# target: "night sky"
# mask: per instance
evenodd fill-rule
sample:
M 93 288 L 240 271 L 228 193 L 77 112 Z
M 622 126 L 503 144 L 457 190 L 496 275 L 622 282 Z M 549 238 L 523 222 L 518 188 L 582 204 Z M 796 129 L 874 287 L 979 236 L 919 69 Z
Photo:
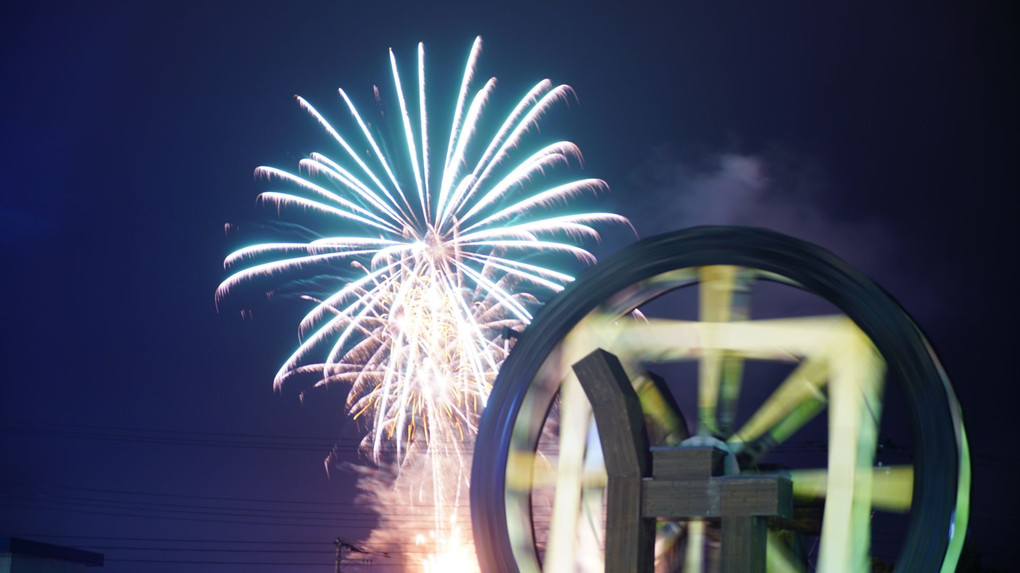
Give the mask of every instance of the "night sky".
M 294 389 L 273 392 L 272 376 L 294 347 L 303 303 L 287 299 L 253 305 L 253 319 L 242 319 L 236 303 L 217 311 L 213 296 L 226 254 L 250 238 L 268 239 L 255 198 L 267 185 L 251 175 L 258 164 L 293 169 L 309 151 L 339 152 L 291 96 L 298 94 L 339 117 L 339 85 L 365 108 L 372 108 L 372 86 L 391 87 L 386 49 L 393 46 L 410 78 L 416 43 L 427 44 L 431 103 L 451 102 L 473 37 L 485 38 L 479 78 L 499 77 L 494 109 L 508 106 L 544 77 L 573 86 L 579 99 L 552 112 L 542 134 L 575 141 L 585 154 L 582 176 L 604 178 L 612 191 L 589 205 L 629 216 L 642 237 L 699 223 L 763 225 L 819 243 L 866 271 L 912 314 L 938 351 L 963 406 L 974 459 L 971 540 L 984 565 L 1006 570 L 1018 555 L 1010 530 L 1017 508 L 1016 462 L 1016 212 L 1018 20 L 1015 6 L 828 6 L 752 4 L 737 7 L 571 4 L 298 3 L 299 7 L 253 3 L 74 2 L 49 4 L 9 3 L 0 9 L 2 192 L 0 196 L 0 322 L 3 332 L 0 402 L 0 533 L 102 551 L 109 571 L 236 571 L 333 570 L 332 540 L 339 535 L 355 540 L 371 528 L 372 516 L 356 509 L 351 478 L 323 468 L 333 444 L 350 460 L 359 430 L 344 414 L 345 387 L 313 393 L 301 404 Z M 611 234 L 595 250 L 603 256 L 633 239 L 624 233 Z M 224 236 L 228 221 L 250 234 Z

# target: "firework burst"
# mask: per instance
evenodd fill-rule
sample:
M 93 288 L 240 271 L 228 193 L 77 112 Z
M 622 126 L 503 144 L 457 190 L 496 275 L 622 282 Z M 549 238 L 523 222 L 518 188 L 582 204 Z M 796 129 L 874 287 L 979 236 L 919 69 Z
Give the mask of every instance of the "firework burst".
M 581 194 L 602 192 L 606 185 L 599 179 L 580 179 L 542 186 L 547 171 L 581 160 L 579 149 L 569 141 L 554 142 L 525 155 L 519 150 L 545 112 L 573 95 L 570 87 L 544 80 L 535 85 L 501 122 L 492 123 L 494 135 L 484 139 L 483 111 L 495 90 L 494 78 L 475 91 L 472 85 L 481 48 L 480 37 L 472 45 L 450 125 L 435 153 L 426 106 L 424 46 L 418 44 L 416 102 L 409 102 L 392 50 L 390 62 L 403 142 L 390 154 L 372 122 L 366 121 L 343 89 L 338 90 L 358 139 L 351 142 L 305 99 L 296 99 L 344 151 L 338 160 L 317 152 L 300 161 L 298 174 L 271 167 L 258 167 L 256 174 L 283 185 L 286 190 L 265 192 L 259 197 L 284 215 L 313 216 L 316 240 L 294 243 L 264 243 L 241 249 L 228 256 L 224 266 L 233 273 L 217 288 L 218 300 L 242 283 L 283 278 L 316 269 L 347 268 L 341 288 L 322 297 L 305 296 L 315 304 L 299 324 L 301 343 L 274 377 L 277 389 L 295 375 L 317 374 L 319 384 L 350 383 L 349 414 L 372 425 L 362 444 L 378 463 L 385 460 L 402 467 L 413 451 L 426 455 L 436 493 L 446 478 L 462 488 L 465 444 L 474 436 L 476 421 L 509 345 L 507 334 L 530 322 L 530 310 L 543 295 L 560 290 L 572 277 L 545 264 L 560 254 L 589 263 L 595 258 L 577 243 L 599 237 L 593 226 L 606 223 L 630 224 L 612 213 L 572 213 L 562 211 Z M 448 458 L 460 469 L 444 479 L 441 458 Z M 449 500 L 434 492 L 436 511 Z

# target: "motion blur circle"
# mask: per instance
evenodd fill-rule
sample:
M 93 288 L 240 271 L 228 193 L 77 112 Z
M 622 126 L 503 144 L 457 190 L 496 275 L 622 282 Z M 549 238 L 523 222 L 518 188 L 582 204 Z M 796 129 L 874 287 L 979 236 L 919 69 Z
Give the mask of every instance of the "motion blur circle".
M 967 523 L 970 470 L 968 451 L 959 406 L 934 353 L 918 327 L 888 293 L 833 254 L 803 241 L 770 231 L 738 227 L 699 227 L 647 238 L 591 267 L 543 308 L 517 342 L 498 375 L 479 426 L 472 469 L 471 506 L 475 545 L 483 572 L 554 570 L 547 562 L 554 536 L 555 519 L 536 519 L 536 496 L 543 483 L 555 483 L 551 496 L 584 497 L 594 491 L 595 506 L 601 505 L 598 480 L 590 481 L 592 456 L 586 454 L 572 470 L 543 454 L 540 447 L 561 408 L 561 385 L 568 376 L 569 340 L 617 341 L 619 348 L 609 348 L 640 370 L 650 363 L 683 361 L 658 348 L 645 352 L 631 342 L 659 323 L 682 332 L 706 332 L 720 322 L 741 320 L 729 309 L 704 310 L 718 297 L 705 288 L 715 270 L 762 283 L 775 283 L 816 295 L 842 313 L 842 319 L 880 359 L 886 374 L 902 396 L 913 447 L 911 464 L 898 469 L 871 467 L 877 443 L 882 381 L 878 381 L 876 402 L 854 397 L 865 390 L 840 391 L 822 379 L 817 382 L 820 398 L 811 398 L 828 412 L 827 455 L 834 472 L 849 442 L 862 452 L 851 458 L 867 487 L 841 493 L 816 472 L 792 472 L 795 492 L 824 499 L 851 494 L 847 503 L 873 513 L 889 507 L 909 512 L 906 534 L 896 560 L 896 571 L 950 571 L 955 568 Z M 698 434 L 720 439 L 743 449 L 742 471 L 758 471 L 761 452 L 776 446 L 776 427 L 753 431 L 728 427 L 717 416 L 728 404 L 704 406 L 705 382 L 699 377 L 699 404 L 679 406 L 679 419 L 694 417 Z M 647 321 L 639 314 L 643 306 L 684 287 L 701 288 L 701 321 Z M 744 320 L 744 325 L 760 329 L 765 337 L 778 336 L 788 324 L 813 326 L 829 319 L 799 317 L 786 322 Z M 826 527 L 822 517 L 821 554 L 854 556 L 853 538 L 840 542 Z M 851 403 L 863 413 L 872 408 L 873 428 L 866 415 L 851 437 L 843 436 L 840 422 Z M 755 359 L 772 342 L 742 342 L 725 351 L 733 360 Z M 811 361 L 808 350 L 797 350 L 797 341 L 784 351 L 803 367 Z M 782 419 L 773 426 L 807 423 L 789 411 L 764 413 Z M 552 466 L 552 473 L 577 472 L 576 479 L 543 478 L 539 465 Z M 685 358 L 701 362 L 702 371 L 710 349 L 692 347 Z M 731 279 L 721 300 L 733 301 L 736 283 Z M 907 480 L 888 495 L 880 491 L 884 484 Z M 582 450 L 593 450 L 590 436 L 581 438 Z M 790 570 L 812 568 L 816 563 L 796 563 Z M 853 524 L 870 536 L 869 524 Z M 825 380 L 839 378 L 838 372 L 824 375 Z M 581 490 L 563 489 L 564 483 L 576 485 Z

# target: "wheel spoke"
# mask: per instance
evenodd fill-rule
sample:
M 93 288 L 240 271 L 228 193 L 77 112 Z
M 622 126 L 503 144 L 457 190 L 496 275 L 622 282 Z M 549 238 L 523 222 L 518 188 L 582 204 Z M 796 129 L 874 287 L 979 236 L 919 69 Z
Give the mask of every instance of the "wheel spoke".
M 741 357 L 781 361 L 790 361 L 802 356 L 813 356 L 827 352 L 834 335 L 854 325 L 843 316 L 827 316 L 749 321 L 730 323 L 705 323 L 664 319 L 651 319 L 643 321 L 620 319 L 603 315 L 594 315 L 585 320 L 585 330 L 589 332 L 590 339 L 606 350 L 634 361 L 673 362 L 697 358 L 706 350 L 728 350 L 741 353 Z
M 741 364 L 715 345 L 710 344 L 703 349 L 698 367 L 698 435 L 719 434 L 721 425 L 716 419 L 717 414 L 716 410 L 721 393 L 729 397 L 739 394 L 739 374 L 741 374 Z M 701 279 L 699 286 L 698 309 L 699 320 L 703 322 L 728 322 L 733 319 L 733 295 L 736 279 L 736 266 L 715 265 L 702 267 L 700 271 Z M 722 379 L 727 373 L 730 377 L 725 394 L 722 388 L 727 385 Z
M 539 456 L 532 452 L 516 450 L 509 450 L 507 458 L 507 471 L 505 481 L 506 489 L 517 492 L 526 492 L 535 487 L 540 487 L 550 485 L 555 476 L 555 460 L 547 456 Z
M 632 377 L 632 381 L 644 412 L 650 444 L 655 445 L 678 445 L 689 436 L 686 420 L 679 408 L 669 396 L 669 390 L 664 384 L 662 380 L 646 373 L 642 373 Z M 624 363 L 624 368 L 629 372 L 635 371 Z
M 577 524 L 578 546 L 576 554 L 576 571 L 595 573 L 604 570 L 604 561 L 602 557 L 605 547 L 604 532 L 605 518 L 604 511 L 605 493 L 604 489 L 608 481 L 600 440 L 596 426 L 591 423 L 588 433 L 582 475 L 580 520 Z M 601 483 L 590 483 L 589 478 L 601 478 Z
M 766 568 L 769 573 L 799 573 L 805 570 L 803 565 L 793 554 L 774 531 L 769 531 L 767 535 L 766 544 Z
M 575 546 L 580 508 L 583 467 L 589 425 L 591 421 L 591 407 L 575 375 L 568 372 L 560 389 L 559 449 L 556 476 L 556 487 L 544 566 L 544 571 L 566 571 L 574 569 Z
M 673 571 L 681 566 L 680 560 L 683 553 L 683 549 L 681 541 L 686 522 L 678 521 L 661 521 L 657 523 L 655 546 L 655 564 L 657 568 Z
M 879 466 L 871 469 L 870 488 L 871 507 L 874 509 L 893 512 L 905 512 L 910 510 L 912 500 L 914 477 L 913 466 L 904 465 L 900 466 Z M 793 493 L 796 498 L 805 499 L 821 499 L 825 497 L 830 473 L 824 469 L 810 469 L 808 470 L 790 470 L 790 475 L 793 482 Z M 855 498 L 865 495 L 864 491 L 855 493 Z
M 881 403 L 879 398 L 883 379 L 883 366 L 880 358 L 862 334 L 847 333 L 831 351 L 829 394 L 831 405 L 829 409 L 829 430 L 828 475 L 819 560 L 819 571 L 867 571 L 870 545 L 870 519 L 873 465 Z
M 739 396 L 742 368 L 742 359 L 712 344 L 702 350 L 699 368 L 698 414 L 699 418 L 698 435 L 709 435 L 727 432 L 735 411 L 736 400 Z M 723 323 L 735 320 L 746 320 L 746 289 L 738 278 L 739 270 L 736 266 L 704 266 L 700 270 L 699 297 L 699 321 L 710 323 Z M 719 400 L 722 407 L 717 410 Z
M 722 435 L 728 435 L 732 432 L 743 379 L 743 358 L 737 354 L 729 353 L 723 359 L 722 378 L 720 394 L 719 430 Z M 750 319 L 750 292 L 755 274 L 747 269 L 732 267 L 735 268 L 730 321 L 745 321 Z
M 703 570 L 704 552 L 705 530 L 706 521 L 699 519 L 692 519 L 687 522 L 687 530 L 685 550 L 684 571 L 700 572 Z
M 732 431 L 742 384 L 744 360 L 740 357 L 727 352 L 722 358 L 721 381 L 719 399 L 717 430 L 718 434 L 722 436 L 729 435 Z
M 514 450 L 508 455 L 506 485 L 507 490 L 522 492 L 527 492 L 534 489 L 555 487 L 557 478 L 558 454 L 550 453 L 539 454 Z M 604 465 L 592 464 L 586 459 L 582 470 L 580 482 L 583 488 L 604 487 L 608 480 Z
M 777 445 L 783 442 L 817 415 L 825 406 L 827 399 L 822 389 L 827 381 L 828 371 L 827 362 L 819 358 L 809 358 L 803 362 L 783 381 L 750 418 L 728 441 L 730 445 L 752 460 L 759 458 Z

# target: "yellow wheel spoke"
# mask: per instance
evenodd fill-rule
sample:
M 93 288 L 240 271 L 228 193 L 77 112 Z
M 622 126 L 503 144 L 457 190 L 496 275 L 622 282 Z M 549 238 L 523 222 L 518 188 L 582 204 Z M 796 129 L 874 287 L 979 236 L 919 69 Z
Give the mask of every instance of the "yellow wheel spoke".
M 587 459 L 585 476 L 602 474 L 602 483 L 595 487 L 587 487 L 582 488 L 581 514 L 578 526 L 578 543 L 576 571 L 580 571 L 596 573 L 604 570 L 603 552 L 605 545 L 605 539 L 604 488 L 607 482 L 604 464 L 600 455 L 597 461 L 591 464 Z M 588 442 L 595 445 L 600 444 L 596 433 L 592 432 L 594 439 Z M 597 465 L 600 472 L 596 472 L 594 468 L 588 468 L 592 465 Z
M 822 390 L 827 380 L 828 369 L 826 361 L 819 358 L 804 360 L 776 389 L 741 428 L 728 441 L 735 448 L 750 448 L 749 454 L 756 458 L 772 447 L 783 442 L 817 415 L 825 406 L 827 400 Z
M 786 361 L 795 360 L 799 357 L 823 354 L 829 350 L 829 344 L 836 334 L 853 325 L 843 316 L 823 316 L 724 323 L 707 323 L 662 319 L 639 321 L 631 319 L 614 319 L 604 316 L 590 316 L 585 323 L 589 341 L 597 341 L 597 345 L 587 347 L 590 351 L 600 347 L 618 356 L 626 356 L 630 361 L 673 362 L 697 358 L 707 350 L 724 350 L 738 353 L 744 358 Z
M 744 360 L 740 357 L 729 353 L 722 358 L 721 380 L 717 418 L 717 429 L 719 434 L 724 436 L 731 434 L 739 400 L 743 375 Z
M 897 512 L 904 512 L 910 510 L 913 493 L 913 466 L 905 465 L 903 466 L 879 466 L 871 469 L 870 488 L 871 508 L 879 510 Z M 793 493 L 796 498 L 805 499 L 825 499 L 830 473 L 824 469 L 810 469 L 808 470 L 793 470 L 789 471 L 793 484 Z M 865 492 L 855 493 L 855 497 L 863 496 Z
M 803 565 L 792 553 L 776 532 L 770 530 L 767 535 L 766 546 L 766 568 L 769 573 L 800 573 L 805 570 Z
M 526 492 L 539 484 L 547 485 L 555 475 L 555 468 L 552 464 L 553 460 L 547 457 L 537 456 L 532 452 L 512 450 L 508 452 L 507 463 L 508 470 L 506 474 L 505 483 L 508 490 L 519 492 Z
M 706 521 L 699 519 L 693 519 L 687 522 L 687 532 L 685 550 L 684 571 L 702 572 L 703 568 L 704 554 L 705 530 Z
M 591 416 L 590 405 L 576 377 L 570 372 L 564 380 L 560 390 L 559 450 L 556 471 L 556 488 L 544 567 L 544 571 L 569 571 L 574 569 L 574 558 L 576 554 L 577 529 L 580 510 L 582 479 L 585 449 Z
M 727 398 L 739 395 L 740 361 L 712 344 L 702 349 L 699 367 L 698 406 L 699 423 L 698 428 L 698 435 L 719 434 L 720 428 L 717 419 L 717 405 L 724 387 Z M 699 298 L 699 321 L 709 323 L 720 323 L 729 322 L 734 319 L 733 307 L 738 268 L 731 266 L 708 266 L 700 268 Z M 728 385 L 723 381 L 724 373 L 729 375 Z
M 666 397 L 669 391 L 660 380 L 654 379 L 646 373 L 633 376 L 632 380 L 646 419 L 646 427 L 651 445 L 677 445 L 690 436 L 684 416 L 674 405 L 672 401 Z M 633 370 L 624 365 L 628 372 Z
M 718 414 L 719 432 L 724 435 L 729 435 L 732 431 L 741 389 L 743 374 L 743 358 L 737 353 L 727 353 L 723 359 L 722 378 L 720 392 L 720 410 Z M 750 293 L 751 285 L 754 279 L 754 273 L 746 268 L 729 267 L 734 269 L 733 286 L 730 306 L 732 310 L 728 321 L 745 321 L 750 319 Z
M 511 451 L 508 456 L 506 484 L 507 489 L 519 492 L 526 492 L 540 488 L 554 488 L 557 482 L 558 455 L 550 453 L 538 455 L 532 452 Z M 583 487 L 604 487 L 607 483 L 607 475 L 604 465 L 591 464 L 586 460 L 582 469 L 580 482 Z
M 819 556 L 819 571 L 866 571 L 869 565 L 870 521 L 873 463 L 881 404 L 879 400 L 883 377 L 883 366 L 880 358 L 862 334 L 849 332 L 838 340 L 830 352 L 829 415 L 828 477 Z

